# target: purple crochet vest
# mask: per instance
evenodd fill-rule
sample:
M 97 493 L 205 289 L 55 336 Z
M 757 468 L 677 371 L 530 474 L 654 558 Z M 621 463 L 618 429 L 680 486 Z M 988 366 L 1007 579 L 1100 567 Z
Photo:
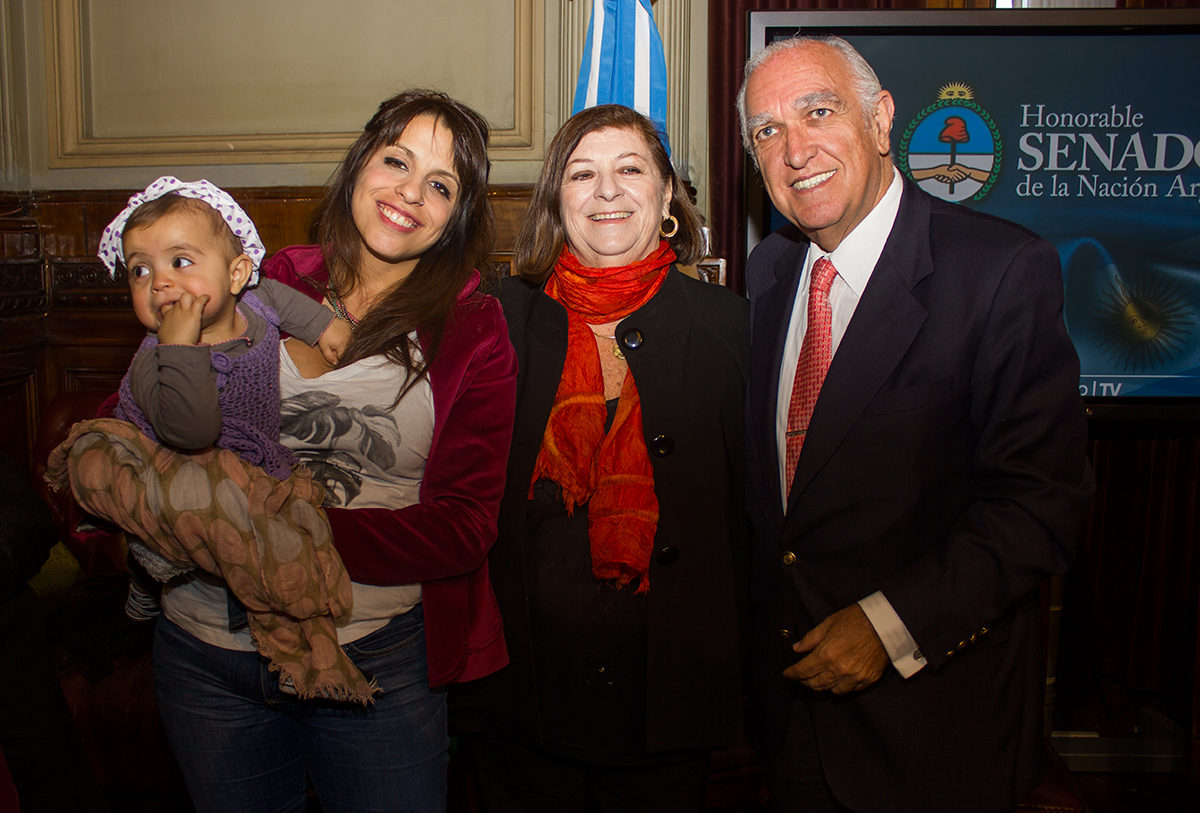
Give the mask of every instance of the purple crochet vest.
M 223 426 L 216 446 L 235 452 L 244 460 L 259 467 L 277 479 L 286 479 L 298 461 L 293 453 L 278 442 L 281 427 L 279 369 L 280 338 L 279 329 L 280 319 L 275 309 L 267 306 L 251 291 L 245 291 L 239 303 L 248 320 L 258 316 L 267 323 L 262 340 L 244 354 L 232 358 L 223 352 L 211 352 L 211 365 L 215 373 Z M 113 414 L 119 419 L 132 422 L 144 433 L 157 441 L 157 437 L 141 409 L 134 400 L 128 371 L 119 387 L 119 403 Z M 157 336 L 147 335 L 138 350 L 139 354 L 158 345 Z

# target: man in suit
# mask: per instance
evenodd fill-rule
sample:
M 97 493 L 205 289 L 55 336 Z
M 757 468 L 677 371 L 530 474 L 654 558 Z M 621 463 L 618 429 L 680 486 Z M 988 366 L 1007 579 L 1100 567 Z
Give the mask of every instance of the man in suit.
M 1083 408 L 1078 395 L 1078 361 L 1063 325 L 1061 275 L 1054 248 L 1021 227 L 935 199 L 899 175 L 889 157 L 894 103 L 864 59 L 842 39 L 824 38 L 778 42 L 749 60 L 739 103 L 743 136 L 774 204 L 794 225 L 763 240 L 749 259 L 747 278 L 752 310 L 752 360 L 748 406 L 748 481 L 753 519 L 752 735 L 764 762 L 776 811 L 1010 811 L 1036 784 L 1040 770 L 1042 689 L 1039 583 L 1068 568 L 1091 494 Z

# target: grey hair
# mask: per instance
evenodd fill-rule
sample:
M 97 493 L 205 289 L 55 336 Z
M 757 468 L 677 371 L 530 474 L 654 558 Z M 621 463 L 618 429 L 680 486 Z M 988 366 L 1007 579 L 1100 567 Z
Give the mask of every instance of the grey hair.
M 826 45 L 838 51 L 844 58 L 851 77 L 851 82 L 868 126 L 873 117 L 882 87 L 874 70 L 861 54 L 846 39 L 830 35 L 805 35 L 774 42 L 752 55 L 745 64 L 743 81 L 737 96 L 737 108 L 743 145 L 747 152 L 754 158 L 753 144 L 748 131 L 746 106 L 746 91 L 750 78 L 757 69 L 776 55 L 789 50 L 814 44 Z

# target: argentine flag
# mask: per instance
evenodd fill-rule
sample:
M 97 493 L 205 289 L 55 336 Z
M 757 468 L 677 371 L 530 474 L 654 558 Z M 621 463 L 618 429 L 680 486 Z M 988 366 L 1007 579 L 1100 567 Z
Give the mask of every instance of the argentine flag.
M 670 148 L 666 131 L 666 69 L 663 47 L 652 16 L 650 0 L 593 0 L 592 14 L 582 58 L 572 114 L 599 104 L 618 104 L 630 107 L 647 116 L 659 129 L 662 142 L 670 155 Z

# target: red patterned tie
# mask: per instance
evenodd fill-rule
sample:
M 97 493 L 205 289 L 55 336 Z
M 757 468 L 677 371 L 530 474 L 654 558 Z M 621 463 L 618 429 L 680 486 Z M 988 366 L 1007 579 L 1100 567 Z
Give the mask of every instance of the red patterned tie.
M 815 404 L 832 359 L 832 311 L 829 301 L 829 290 L 837 272 L 832 263 L 823 256 L 813 264 L 807 311 L 807 324 L 790 399 L 786 436 L 786 465 L 787 491 L 790 492 L 797 464 Z

